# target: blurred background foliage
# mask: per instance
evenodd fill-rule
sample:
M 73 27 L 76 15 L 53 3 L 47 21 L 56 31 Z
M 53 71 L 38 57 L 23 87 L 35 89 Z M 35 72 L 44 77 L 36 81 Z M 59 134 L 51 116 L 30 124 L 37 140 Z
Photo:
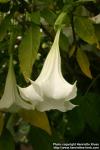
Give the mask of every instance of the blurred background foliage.
M 52 143 L 55 142 L 100 142 L 100 14 L 100 0 L 31 0 L 0 0 L 0 96 L 1 98 L 3 93 L 8 69 L 9 53 L 9 49 L 12 48 L 13 50 L 14 60 L 13 60 L 16 77 L 18 85 L 24 87 L 29 84 L 27 81 L 26 76 L 34 80 L 37 78 L 43 65 L 43 63 L 49 51 L 51 46 L 54 39 L 55 34 L 58 27 L 62 26 L 62 29 L 60 37 L 60 49 L 62 61 L 62 70 L 64 77 L 68 82 L 72 83 L 77 79 L 78 94 L 76 98 L 72 102 L 79 106 L 70 111 L 63 113 L 56 110 L 50 111 L 45 113 L 41 113 L 36 111 L 29 111 L 21 110 L 19 113 L 15 114 L 0 112 L 0 150 L 53 150 Z

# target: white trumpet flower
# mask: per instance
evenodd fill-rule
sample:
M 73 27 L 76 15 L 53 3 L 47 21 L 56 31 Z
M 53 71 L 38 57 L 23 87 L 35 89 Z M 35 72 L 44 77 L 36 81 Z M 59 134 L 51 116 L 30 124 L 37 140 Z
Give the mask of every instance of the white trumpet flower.
M 13 67 L 12 59 L 12 55 L 10 58 L 10 62 L 8 72 L 6 81 L 5 86 L 4 93 L 0 101 L 0 109 L 5 110 L 14 111 L 14 112 L 18 110 L 20 109 L 18 108 L 30 109 L 34 109 L 34 105 L 33 104 L 32 106 L 30 101 L 26 101 L 22 99 L 17 90 L 15 75 Z
M 58 30 L 53 44 L 49 53 L 45 61 L 41 72 L 38 78 L 36 79 L 35 84 L 37 84 L 40 88 L 42 91 L 42 93 L 43 101 L 37 103 L 36 108 L 37 110 L 42 111 L 47 111 L 52 109 L 56 109 L 61 111 L 64 112 L 68 110 L 70 110 L 74 108 L 75 106 L 68 100 L 70 100 L 76 97 L 77 93 L 76 82 L 72 85 L 70 84 L 63 78 L 61 70 L 61 60 L 59 48 L 59 42 L 60 30 Z M 25 97 L 30 94 L 27 93 L 29 92 L 24 92 L 24 90 L 21 91 Z M 34 98 L 31 94 L 28 98 L 30 99 Z M 34 83 L 32 80 L 31 82 L 32 86 Z M 25 88 L 28 89 L 29 87 Z

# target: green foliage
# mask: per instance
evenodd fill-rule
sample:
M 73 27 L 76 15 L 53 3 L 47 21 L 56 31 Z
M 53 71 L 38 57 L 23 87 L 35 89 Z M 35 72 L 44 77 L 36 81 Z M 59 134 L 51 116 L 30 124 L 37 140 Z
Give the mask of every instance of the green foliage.
M 40 42 L 40 28 L 38 26 L 34 25 L 32 25 L 26 32 L 24 38 L 23 38 L 19 48 L 19 57 L 21 70 L 23 74 L 26 77 L 24 78 L 29 78 L 31 74 L 32 70 L 33 63 L 34 63 L 36 59 L 39 46 Z
M 13 60 L 16 77 L 18 84 L 24 87 L 28 85 L 27 78 L 36 79 L 40 72 L 44 61 L 49 51 L 53 41 L 57 29 L 61 27 L 60 42 L 59 41 L 60 49 L 62 69 L 64 77 L 68 82 L 72 83 L 77 79 L 78 95 L 76 99 L 72 100 L 72 103 L 77 105 L 77 107 L 70 111 L 63 113 L 56 110 L 49 111 L 48 113 L 42 112 L 21 110 L 16 114 L 11 114 L 7 112 L 0 112 L 0 150 L 15 150 L 18 144 L 21 150 L 22 143 L 32 145 L 34 150 L 52 150 L 52 142 L 62 142 L 60 141 L 69 142 L 99 142 L 100 140 L 100 70 L 100 24 L 93 23 L 93 18 L 99 14 L 100 10 L 99 1 L 91 0 L 35 0 L 12 0 L 0 0 L 0 98 L 2 97 L 4 89 L 8 67 L 9 56 L 9 52 L 13 54 L 14 58 Z
M 29 134 L 29 141 L 32 145 L 34 149 L 42 150 L 46 150 L 49 149 L 47 150 L 52 150 L 52 138 L 45 132 L 39 128 L 33 127 L 31 127 Z
M 6 150 L 4 149 L 9 150 L 15 150 L 15 146 L 13 138 L 9 132 L 5 129 L 5 130 L 0 137 L 0 149 L 2 150 Z
M 94 44 L 97 43 L 97 40 L 94 29 L 92 22 L 87 18 L 85 17 L 75 17 L 75 22 L 74 20 L 75 24 L 75 28 L 76 32 L 80 38 L 81 38 L 85 41 L 90 44 Z
M 6 3 L 10 0 L 0 0 L 0 3 Z
M 84 74 L 90 78 L 92 78 L 91 72 L 90 69 L 90 63 L 88 58 L 84 51 L 83 51 L 79 48 L 77 49 L 76 58 L 78 63 L 80 67 Z
M 32 22 L 38 25 L 40 25 L 40 12 L 38 11 L 34 12 L 31 13 L 31 18 Z
M 42 11 L 41 12 L 41 16 L 46 20 L 48 24 L 53 25 L 54 25 L 54 23 L 56 19 L 56 15 L 53 11 L 45 9 Z
M 10 21 L 11 17 L 10 16 L 6 16 L 2 21 L 0 25 L 0 41 L 2 41 L 6 35 L 10 25 Z

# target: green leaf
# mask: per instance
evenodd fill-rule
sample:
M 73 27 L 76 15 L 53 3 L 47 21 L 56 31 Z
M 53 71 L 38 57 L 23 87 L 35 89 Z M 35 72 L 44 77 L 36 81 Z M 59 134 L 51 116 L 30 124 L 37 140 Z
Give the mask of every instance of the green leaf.
M 85 105 L 84 107 L 85 111 L 84 113 L 85 117 L 86 120 L 88 124 L 91 128 L 92 130 L 96 132 L 100 131 L 100 108 L 99 110 L 100 103 L 100 99 L 96 97 L 99 97 L 100 95 L 92 94 L 94 93 L 90 93 L 88 94 L 84 97 Z
M 82 133 L 85 127 L 85 121 L 83 115 L 81 111 L 80 106 L 78 106 L 71 111 L 67 112 L 67 117 L 68 121 L 67 126 L 67 130 L 68 134 L 75 136 L 76 136 Z
M 72 44 L 69 51 L 69 57 L 72 57 L 76 49 L 76 45 L 74 44 Z
M 93 93 L 89 93 L 84 96 L 78 97 L 75 99 L 77 106 L 78 104 L 80 109 L 81 109 L 82 117 L 83 119 L 84 117 L 85 121 L 93 131 L 98 132 L 100 131 L 100 107 L 99 109 L 100 103 L 100 95 L 98 94 Z
M 38 50 L 40 43 L 40 28 L 36 25 L 32 25 L 26 32 L 24 37 L 23 38 L 21 43 L 19 47 L 19 55 L 20 67 L 23 74 L 25 78 L 29 78 L 31 74 L 32 70 L 32 67 L 36 59 Z
M 98 42 L 97 38 L 96 37 L 94 27 L 91 21 L 92 20 L 87 19 L 89 18 L 83 17 L 75 17 L 74 23 L 75 29 L 76 32 L 81 39 L 90 44 L 97 44 Z
M 62 50 L 67 51 L 68 50 L 69 42 L 67 37 L 62 33 L 60 35 L 60 42 L 59 40 L 60 47 Z
M 5 129 L 3 133 L 0 137 L 0 150 L 15 150 L 15 146 L 13 138 L 11 135 L 8 131 L 8 130 Z
M 49 23 L 47 24 L 54 25 L 56 19 L 56 15 L 53 11 L 45 9 L 42 11 L 41 12 L 41 16 Z
M 92 78 L 91 72 L 90 69 L 90 63 L 88 58 L 85 52 L 83 51 L 79 48 L 78 47 L 76 54 L 76 58 L 79 65 L 82 71 L 87 77 Z
M 31 21 L 36 24 L 39 25 L 40 25 L 40 12 L 38 11 L 34 12 L 32 12 L 31 15 Z
M 61 27 L 61 25 L 69 24 L 69 18 L 67 14 L 67 12 L 63 12 L 65 11 L 61 12 L 59 16 L 57 18 L 55 22 L 55 26 L 54 24 L 55 28 L 55 29 Z
M 32 125 L 33 125 L 40 128 L 44 130 L 50 134 L 51 134 L 51 131 L 49 123 L 47 116 L 45 112 L 34 111 L 30 110 L 32 111 L 22 110 L 20 112 L 21 117 L 26 121 Z
M 51 138 L 46 132 L 39 128 L 33 127 L 32 126 L 28 137 L 29 138 L 29 142 L 32 144 L 34 150 L 52 150 L 52 139 Z
M 6 16 L 2 21 L 0 25 L 0 41 L 2 41 L 6 35 L 7 33 L 8 28 L 9 30 L 11 16 Z
M 6 3 L 10 1 L 11 0 L 0 0 L 0 3 Z

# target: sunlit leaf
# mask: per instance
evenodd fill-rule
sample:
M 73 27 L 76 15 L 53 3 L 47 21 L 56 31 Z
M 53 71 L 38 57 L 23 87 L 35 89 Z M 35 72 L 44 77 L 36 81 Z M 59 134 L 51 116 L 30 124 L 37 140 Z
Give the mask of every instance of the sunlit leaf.
M 90 69 L 90 63 L 88 58 L 85 52 L 83 51 L 79 48 L 77 49 L 76 58 L 78 63 L 82 71 L 87 77 L 92 78 L 91 72 Z
M 20 113 L 21 117 L 26 121 L 30 123 L 30 124 L 40 128 L 44 130 L 50 134 L 51 134 L 51 131 L 49 123 L 47 116 L 45 112 L 34 111 L 30 111 L 22 110 Z
M 23 38 L 19 48 L 19 57 L 21 70 L 25 78 L 26 77 L 30 77 L 32 70 L 33 63 L 35 62 L 37 56 L 37 52 L 40 44 L 40 28 L 38 26 L 34 25 L 32 25 L 26 32 Z

